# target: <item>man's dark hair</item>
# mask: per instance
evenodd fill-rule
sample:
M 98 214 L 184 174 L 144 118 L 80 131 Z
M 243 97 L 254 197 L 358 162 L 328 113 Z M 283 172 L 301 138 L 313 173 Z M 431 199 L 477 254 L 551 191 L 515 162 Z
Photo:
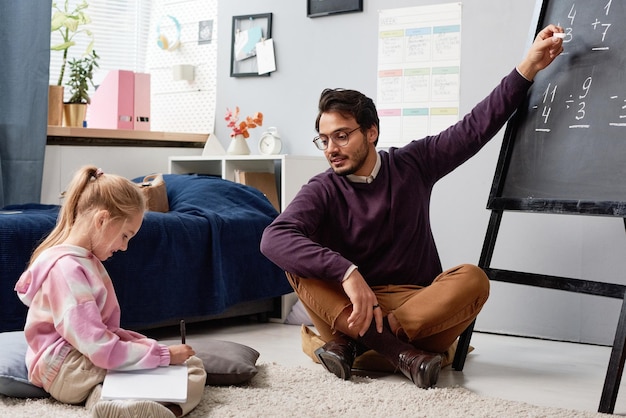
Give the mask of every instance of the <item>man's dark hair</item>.
M 319 123 L 322 113 L 337 112 L 346 117 L 353 117 L 360 126 L 363 131 L 375 125 L 380 135 L 379 120 L 377 110 L 375 104 L 370 98 L 355 90 L 339 89 L 325 89 L 321 94 L 319 102 L 319 112 L 315 124 L 316 131 L 319 132 Z M 377 137 L 374 146 L 378 141 Z

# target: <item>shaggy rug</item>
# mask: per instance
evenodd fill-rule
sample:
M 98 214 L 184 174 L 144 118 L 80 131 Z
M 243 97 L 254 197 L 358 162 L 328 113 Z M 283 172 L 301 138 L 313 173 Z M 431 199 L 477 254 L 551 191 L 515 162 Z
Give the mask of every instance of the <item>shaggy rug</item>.
M 357 376 L 348 381 L 338 379 L 321 368 L 313 370 L 301 367 L 291 368 L 272 363 L 261 363 L 257 365 L 258 373 L 249 383 L 241 386 L 221 387 L 207 386 L 202 403 L 188 416 L 192 418 L 203 417 L 361 417 L 538 417 L 596 418 L 609 416 L 605 414 L 535 406 L 529 404 L 479 396 L 461 387 L 420 390 L 407 381 L 393 381 Z M 29 400 L 0 397 L 0 417 L 6 417 L 69 418 L 91 416 L 84 407 L 64 405 L 49 399 Z

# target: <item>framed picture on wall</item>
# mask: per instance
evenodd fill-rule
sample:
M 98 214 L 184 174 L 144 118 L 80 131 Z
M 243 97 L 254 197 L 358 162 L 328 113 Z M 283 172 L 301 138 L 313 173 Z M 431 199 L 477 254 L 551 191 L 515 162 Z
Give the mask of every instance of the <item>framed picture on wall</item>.
M 343 13 L 355 12 L 359 12 L 363 11 L 363 0 L 307 0 L 307 16 L 311 18 Z
M 269 73 L 258 75 L 258 64 L 256 54 L 256 44 L 265 40 L 271 38 L 272 13 L 261 14 L 233 16 L 232 21 L 231 60 L 230 77 L 237 77 L 260 76 L 269 76 Z

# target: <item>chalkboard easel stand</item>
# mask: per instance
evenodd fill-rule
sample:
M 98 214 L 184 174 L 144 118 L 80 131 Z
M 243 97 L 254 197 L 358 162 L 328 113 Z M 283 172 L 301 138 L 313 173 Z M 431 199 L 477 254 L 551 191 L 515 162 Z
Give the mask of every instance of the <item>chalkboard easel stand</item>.
M 626 293 L 626 286 L 622 285 L 585 280 L 489 268 L 495 247 L 496 240 L 503 214 L 503 210 L 492 210 L 479 262 L 479 266 L 485 271 L 490 280 L 561 290 L 591 295 L 622 299 L 622 305 L 611 353 L 598 411 L 602 413 L 613 413 L 626 358 L 626 302 L 624 298 Z M 452 367 L 459 372 L 463 369 L 469 346 L 474 324 L 473 322 L 460 336 Z M 624 223 L 626 230 L 626 217 Z

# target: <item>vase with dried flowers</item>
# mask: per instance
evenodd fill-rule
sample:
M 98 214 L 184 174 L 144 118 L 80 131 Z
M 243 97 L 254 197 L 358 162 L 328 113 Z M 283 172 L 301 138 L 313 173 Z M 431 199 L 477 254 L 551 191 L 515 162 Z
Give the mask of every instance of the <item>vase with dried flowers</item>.
M 231 128 L 231 132 L 230 135 L 232 139 L 227 150 L 227 154 L 236 155 L 246 155 L 251 153 L 247 143 L 247 139 L 250 135 L 249 130 L 262 125 L 263 119 L 263 115 L 260 111 L 251 116 L 246 117 L 244 121 L 239 121 L 240 110 L 238 106 L 236 106 L 234 111 L 227 108 L 225 119 L 227 122 L 227 127 Z

